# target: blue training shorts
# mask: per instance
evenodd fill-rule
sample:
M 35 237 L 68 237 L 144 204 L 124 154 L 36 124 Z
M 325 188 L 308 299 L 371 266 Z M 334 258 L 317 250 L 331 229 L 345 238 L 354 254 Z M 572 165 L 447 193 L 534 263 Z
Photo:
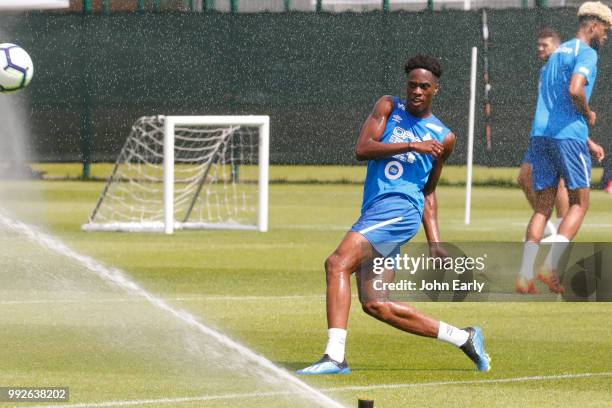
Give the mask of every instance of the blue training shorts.
M 392 253 L 396 252 L 398 247 L 411 239 L 417 232 L 422 220 L 422 215 L 415 205 L 406 197 L 402 195 L 389 195 L 375 202 L 363 212 L 357 221 L 350 230 L 361 234 L 367 239 L 377 252 L 386 257 Z
M 568 189 L 573 190 L 583 188 L 590 188 L 591 169 L 592 165 L 591 158 L 586 141 L 582 141 L 573 139 L 555 139 L 548 137 L 532 137 L 532 146 L 533 186 L 535 191 L 538 191 L 557 186 L 561 176 L 564 180 Z
M 533 164 L 533 150 L 532 146 L 533 140 L 535 138 L 531 137 L 529 143 L 528 147 L 523 158 L 522 164 L 523 163 Z

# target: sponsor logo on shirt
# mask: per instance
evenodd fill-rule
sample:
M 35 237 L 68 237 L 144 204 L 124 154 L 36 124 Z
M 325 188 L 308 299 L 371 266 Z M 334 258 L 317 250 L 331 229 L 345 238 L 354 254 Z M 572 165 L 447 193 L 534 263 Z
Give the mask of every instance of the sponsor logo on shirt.
M 556 49 L 553 53 L 559 53 L 570 54 L 574 52 L 574 49 L 573 49 L 569 47 L 564 46 Z
M 398 126 L 396 126 L 393 130 L 392 134 L 389 140 L 390 143 L 413 142 L 420 142 L 421 140 L 415 135 L 410 131 L 404 129 Z M 413 163 L 416 159 L 416 155 L 411 152 L 406 152 L 408 153 L 398 154 L 392 157 L 402 162 Z M 423 140 L 427 140 L 431 139 L 431 136 L 428 132 Z M 424 139 L 428 137 L 430 139 Z
M 403 173 L 403 167 L 401 163 L 397 161 L 389 161 L 385 167 L 384 172 L 385 176 L 390 180 L 395 180 L 401 177 Z
M 417 142 L 421 140 L 410 131 L 406 130 L 399 126 L 396 126 L 393 130 L 390 139 L 390 143 L 404 142 L 407 140 Z

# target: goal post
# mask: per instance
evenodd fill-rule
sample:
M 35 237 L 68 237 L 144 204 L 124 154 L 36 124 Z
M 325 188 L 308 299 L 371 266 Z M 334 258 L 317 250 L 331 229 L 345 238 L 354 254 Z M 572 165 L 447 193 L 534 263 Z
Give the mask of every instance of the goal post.
M 232 229 L 268 231 L 269 139 L 269 116 L 161 116 L 141 117 L 134 124 L 109 178 L 87 223 L 81 227 L 86 231 L 143 231 L 172 233 L 177 229 Z

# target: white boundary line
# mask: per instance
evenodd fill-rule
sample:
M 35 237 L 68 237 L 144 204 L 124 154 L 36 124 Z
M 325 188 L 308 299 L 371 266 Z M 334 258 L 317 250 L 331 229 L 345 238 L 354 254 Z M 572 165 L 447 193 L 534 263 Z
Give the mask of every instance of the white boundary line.
M 271 300 L 292 300 L 325 298 L 325 294 L 315 294 L 311 295 L 303 295 L 255 296 L 251 295 L 239 296 L 227 296 L 223 295 L 172 297 L 162 299 L 165 301 L 176 301 L 180 302 L 199 301 L 248 301 Z M 65 304 L 72 304 L 77 303 L 81 304 L 98 303 L 102 304 L 109 303 L 146 302 L 147 301 L 140 298 L 105 298 L 101 299 L 44 299 L 22 300 L 0 300 L 0 306 L 7 305 Z
M 79 403 L 59 405 L 56 404 L 50 405 L 31 406 L 27 408 L 93 408 L 112 407 L 131 406 L 155 404 L 173 404 L 187 402 L 197 402 L 219 400 L 226 400 L 247 398 L 268 397 L 273 397 L 285 395 L 290 395 L 291 393 L 287 391 L 283 392 L 265 392 L 243 393 L 234 393 L 218 395 L 191 397 L 165 398 L 157 399 L 130 400 L 118 401 L 112 401 L 92 403 Z
M 484 380 L 449 381 L 443 381 L 419 383 L 408 383 L 384 384 L 365 386 L 349 386 L 321 389 L 322 392 L 334 392 L 367 391 L 385 389 L 422 388 L 426 387 L 498 384 L 503 383 L 512 383 L 538 381 L 545 381 L 601 377 L 612 377 L 612 372 L 601 372 L 597 373 L 584 373 L 519 377 Z M 31 406 L 28 408 L 93 408 L 116 407 L 158 404 L 175 404 L 185 402 L 196 402 L 216 400 L 227 400 L 249 398 L 273 397 L 292 394 L 288 392 L 273 392 L 235 393 L 205 396 L 134 400 L 113 401 L 86 403 L 78 403 L 59 405 L 45 405 Z
M 321 389 L 325 392 L 364 391 L 382 389 L 391 389 L 412 388 L 431 387 L 451 385 L 464 385 L 487 384 L 509 383 L 539 381 L 547 381 L 569 379 L 589 378 L 598 377 L 612 377 L 612 372 L 602 372 L 598 373 L 588 373 L 566 374 L 543 376 L 516 377 L 485 380 L 446 381 L 431 382 L 425 383 L 389 384 L 385 384 L 366 386 L 350 386 L 335 388 Z

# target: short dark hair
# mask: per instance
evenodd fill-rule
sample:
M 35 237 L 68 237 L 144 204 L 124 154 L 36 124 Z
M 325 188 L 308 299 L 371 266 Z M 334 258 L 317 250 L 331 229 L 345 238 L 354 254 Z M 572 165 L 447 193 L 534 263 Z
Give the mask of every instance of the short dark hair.
M 424 69 L 430 71 L 436 78 L 440 78 L 442 74 L 443 69 L 441 64 L 437 58 L 429 55 L 422 54 L 418 54 L 410 58 L 405 64 L 404 69 L 407 75 L 414 69 Z
M 541 29 L 538 34 L 538 39 L 547 38 L 552 38 L 558 42 L 560 42 L 560 36 L 557 31 L 552 28 L 548 27 L 544 27 L 546 28 Z
M 584 26 L 591 22 L 597 22 L 603 24 L 605 25 L 603 26 L 609 26 L 609 24 L 601 18 L 597 16 L 593 15 L 583 15 L 578 17 L 580 26 Z

